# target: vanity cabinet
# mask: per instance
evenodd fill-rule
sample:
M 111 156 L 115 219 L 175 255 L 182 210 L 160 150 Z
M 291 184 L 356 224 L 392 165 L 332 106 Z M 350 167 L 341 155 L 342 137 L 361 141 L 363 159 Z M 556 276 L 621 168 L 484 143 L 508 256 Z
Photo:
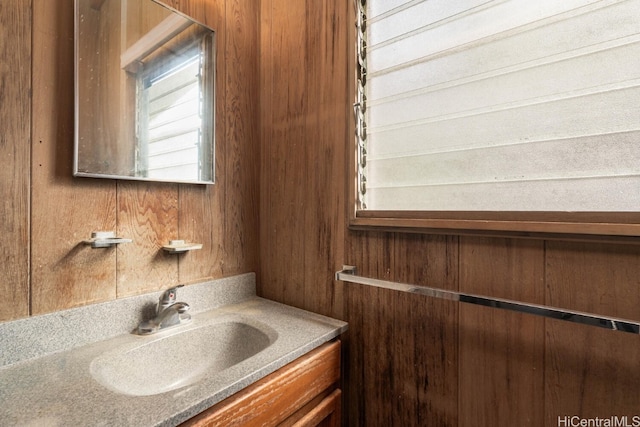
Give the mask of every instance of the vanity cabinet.
M 338 384 L 340 377 L 340 341 L 333 341 L 319 347 L 217 404 L 195 417 L 183 423 L 181 427 L 238 426 L 284 426 L 307 427 L 319 426 L 338 427 L 341 423 L 341 391 Z

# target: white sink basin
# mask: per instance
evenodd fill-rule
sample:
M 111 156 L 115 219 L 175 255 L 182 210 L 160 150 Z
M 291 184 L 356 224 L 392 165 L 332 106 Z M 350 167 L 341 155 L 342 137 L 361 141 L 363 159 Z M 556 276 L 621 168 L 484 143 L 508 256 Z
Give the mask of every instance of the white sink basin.
M 127 337 L 126 342 L 95 358 L 90 367 L 92 377 L 108 389 L 125 395 L 140 396 L 155 395 L 193 384 L 207 376 L 214 375 L 255 355 L 266 348 L 274 341 L 277 334 L 265 325 L 251 325 L 240 320 L 227 321 L 198 325 L 181 325 L 153 335 Z

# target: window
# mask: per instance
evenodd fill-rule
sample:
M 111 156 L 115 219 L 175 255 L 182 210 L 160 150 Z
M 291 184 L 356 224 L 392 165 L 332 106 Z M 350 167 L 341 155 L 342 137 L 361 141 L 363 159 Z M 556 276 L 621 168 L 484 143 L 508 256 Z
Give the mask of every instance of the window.
M 211 179 L 202 168 L 200 161 L 204 147 L 202 131 L 203 93 L 202 69 L 205 62 L 205 51 L 198 43 L 173 55 L 161 57 L 144 65 L 142 71 L 138 74 L 137 89 L 137 147 L 136 166 L 138 175 L 153 178 L 191 177 L 191 179 Z
M 639 235 L 640 192 L 640 0 L 619 1 L 572 0 L 568 1 L 488 0 L 449 1 L 445 0 L 358 0 L 356 133 L 357 137 L 356 171 L 357 192 L 354 225 L 389 225 L 513 231 Z

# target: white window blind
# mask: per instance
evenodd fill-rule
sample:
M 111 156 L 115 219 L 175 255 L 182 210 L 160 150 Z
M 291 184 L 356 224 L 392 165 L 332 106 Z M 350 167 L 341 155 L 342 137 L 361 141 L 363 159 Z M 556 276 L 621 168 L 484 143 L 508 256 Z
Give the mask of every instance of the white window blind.
M 358 0 L 360 31 L 359 53 L 361 89 L 357 106 L 361 172 L 361 207 L 371 210 L 484 211 L 640 211 L 640 0 L 619 1 L 569 0 L 422 0 Z
M 140 158 L 138 168 L 144 169 L 146 176 L 159 178 L 186 177 L 196 180 L 201 178 L 200 163 L 202 140 L 201 129 L 203 102 L 201 83 L 201 53 L 199 47 L 193 54 L 172 62 L 173 68 L 157 76 L 151 75 L 141 79 L 140 126 L 141 151 L 145 153 Z

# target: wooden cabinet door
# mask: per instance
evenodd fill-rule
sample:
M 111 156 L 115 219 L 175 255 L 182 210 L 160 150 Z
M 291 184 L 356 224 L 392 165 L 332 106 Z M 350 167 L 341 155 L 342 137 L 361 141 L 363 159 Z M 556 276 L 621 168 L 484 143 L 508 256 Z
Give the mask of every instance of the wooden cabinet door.
M 340 422 L 340 391 L 336 388 L 340 375 L 340 341 L 327 343 L 294 361 L 182 424 L 183 427 L 238 426 L 274 427 L 281 425 L 311 426 L 316 425 L 338 426 Z M 313 400 L 321 400 L 317 405 L 312 404 Z
M 294 427 L 339 427 L 341 423 L 341 389 L 336 389 L 328 396 L 321 401 L 320 404 L 307 413 L 304 417 L 294 424 Z

